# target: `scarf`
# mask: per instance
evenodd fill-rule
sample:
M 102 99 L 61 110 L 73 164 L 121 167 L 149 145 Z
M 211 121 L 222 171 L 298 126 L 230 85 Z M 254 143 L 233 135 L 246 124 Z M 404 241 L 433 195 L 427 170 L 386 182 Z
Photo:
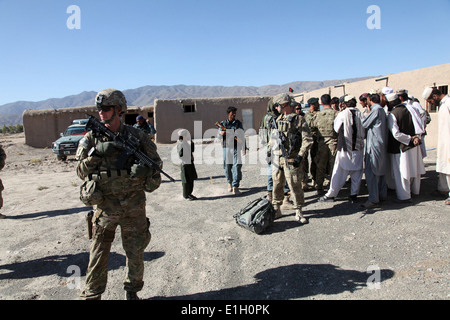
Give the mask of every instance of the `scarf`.
M 415 130 L 415 133 L 416 135 L 423 134 L 425 131 L 423 124 L 423 122 L 420 116 L 416 110 L 414 108 L 411 103 L 407 102 L 409 103 L 404 103 L 404 104 L 410 113 L 412 118 Z

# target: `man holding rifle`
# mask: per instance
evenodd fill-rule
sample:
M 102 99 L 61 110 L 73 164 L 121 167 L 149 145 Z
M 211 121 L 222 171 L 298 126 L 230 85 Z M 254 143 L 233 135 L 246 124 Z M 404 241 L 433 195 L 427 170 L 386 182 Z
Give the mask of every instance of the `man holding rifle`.
M 95 119 L 90 119 L 88 126 L 93 127 L 80 142 L 77 152 L 77 175 L 82 179 L 88 182 L 95 182 L 95 188 L 94 214 L 92 218 L 93 228 L 93 237 L 88 268 L 86 275 L 86 286 L 80 297 L 84 299 L 101 299 L 101 295 L 106 289 L 108 266 L 108 258 L 117 226 L 121 227 L 122 244 L 127 258 L 127 268 L 124 282 L 125 296 L 127 300 L 138 300 L 137 293 L 143 288 L 144 256 L 144 251 L 152 238 L 149 229 L 150 223 L 145 213 L 146 198 L 145 191 L 150 192 L 156 189 L 161 181 L 160 173 L 166 174 L 160 169 L 162 165 L 156 146 L 144 132 L 122 123 L 119 116 L 127 111 L 127 103 L 125 97 L 121 91 L 113 89 L 106 89 L 99 92 L 96 97 L 96 104 L 101 122 Z M 136 153 L 130 152 L 130 146 L 136 146 Z M 160 165 L 156 169 L 148 163 Z M 141 159 L 151 159 L 144 163 Z
M 293 111 L 293 106 L 291 103 L 291 97 L 287 94 L 280 94 L 274 97 L 274 104 L 280 106 L 281 115 L 274 121 L 272 130 L 271 141 L 272 152 L 271 153 L 272 159 L 273 195 L 273 199 L 272 203 L 276 211 L 276 219 L 282 216 L 280 207 L 284 198 L 284 189 L 286 180 L 293 196 L 294 206 L 296 209 L 296 220 L 300 223 L 304 224 L 309 221 L 302 215 L 302 207 L 304 203 L 304 195 L 302 187 L 302 180 L 303 176 L 302 169 L 302 164 L 303 158 L 311 147 L 313 143 L 313 139 L 309 128 L 303 117 Z
M 217 134 L 222 137 L 223 157 L 223 165 L 225 174 L 228 184 L 228 191 L 236 195 L 240 195 L 240 182 L 242 179 L 242 158 L 245 154 L 246 149 L 245 142 L 245 137 L 242 122 L 236 118 L 237 107 L 231 106 L 226 109 L 227 119 L 220 123 L 216 123 L 216 125 L 219 129 Z

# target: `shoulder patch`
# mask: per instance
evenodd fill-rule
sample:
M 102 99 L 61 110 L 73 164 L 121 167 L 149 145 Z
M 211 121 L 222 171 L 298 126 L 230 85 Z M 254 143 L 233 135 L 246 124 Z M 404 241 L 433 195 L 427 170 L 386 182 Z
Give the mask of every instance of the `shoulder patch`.
M 87 137 L 83 137 L 79 142 L 79 146 L 83 147 L 84 149 L 88 149 L 89 147 L 89 143 L 87 139 L 85 138 Z

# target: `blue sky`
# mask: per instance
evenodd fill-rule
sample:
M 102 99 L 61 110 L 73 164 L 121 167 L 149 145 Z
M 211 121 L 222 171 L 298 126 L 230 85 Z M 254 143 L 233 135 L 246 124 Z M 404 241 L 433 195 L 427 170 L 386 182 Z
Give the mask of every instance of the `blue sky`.
M 34 101 L 77 94 L 83 91 L 96 91 L 109 87 L 125 90 L 148 85 L 190 85 L 257 86 L 288 83 L 293 81 L 330 80 L 366 76 L 386 75 L 450 62 L 448 34 L 450 27 L 450 0 L 413 1 L 351 0 L 334 1 L 270 0 L 178 0 L 174 1 L 162 0 L 0 0 L 0 105 L 21 100 Z M 380 8 L 380 29 L 369 29 L 366 21 L 373 16 L 366 9 L 373 4 Z M 73 13 L 66 11 L 71 4 L 80 7 L 80 29 L 68 29 L 67 24 Z

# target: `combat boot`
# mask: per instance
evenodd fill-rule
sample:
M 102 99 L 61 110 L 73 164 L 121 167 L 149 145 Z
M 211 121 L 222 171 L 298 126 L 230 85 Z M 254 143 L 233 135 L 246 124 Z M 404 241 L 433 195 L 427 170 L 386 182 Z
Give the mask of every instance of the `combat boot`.
M 282 213 L 280 207 L 280 206 L 281 205 L 277 204 L 273 206 L 275 210 L 276 214 L 275 212 L 275 219 L 281 218 L 282 217 Z
M 302 183 L 303 192 L 304 191 L 309 191 L 314 190 L 314 186 L 311 185 L 307 183 Z
M 282 209 L 288 209 L 286 210 L 295 209 L 294 204 L 292 200 L 290 200 L 290 196 L 289 195 L 285 195 L 283 202 L 281 206 Z
M 125 295 L 125 299 L 128 300 L 140 300 L 140 298 L 138 297 L 136 292 L 126 291 Z
M 101 295 L 102 294 L 92 294 L 88 295 L 84 289 L 80 295 L 79 299 L 82 300 L 102 300 Z
M 300 208 L 295 210 L 297 211 L 296 212 L 295 217 L 296 221 L 302 224 L 307 224 L 308 222 L 308 220 L 304 217 L 302 213 L 302 209 Z

